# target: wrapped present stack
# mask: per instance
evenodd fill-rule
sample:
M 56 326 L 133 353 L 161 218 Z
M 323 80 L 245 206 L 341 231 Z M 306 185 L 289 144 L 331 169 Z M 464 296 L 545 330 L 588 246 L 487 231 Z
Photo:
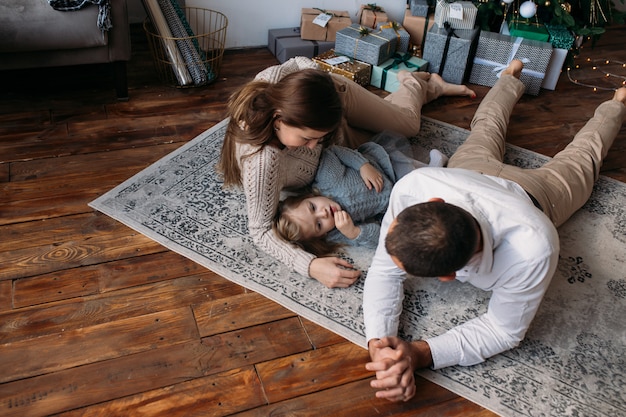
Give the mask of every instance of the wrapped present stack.
M 545 24 L 536 16 L 530 16 L 526 10 L 536 11 L 538 6 L 531 0 L 520 0 L 499 3 L 494 0 L 480 0 L 476 2 L 464 0 L 408 0 L 402 23 L 393 21 L 384 9 L 374 3 L 362 4 L 357 11 L 327 10 L 314 7 L 302 9 L 300 26 L 280 29 L 271 29 L 268 33 L 268 47 L 281 63 L 299 55 L 314 59 L 322 69 L 349 78 L 362 85 L 371 85 L 392 92 L 398 90 L 397 72 L 402 71 L 427 71 L 441 75 L 447 82 L 458 84 L 469 83 L 491 86 L 496 82 L 502 69 L 507 67 L 512 59 L 520 59 L 526 63 L 521 79 L 526 86 L 526 93 L 537 95 L 541 88 L 554 90 L 567 56 L 574 42 L 574 36 L 566 26 L 557 23 Z M 496 31 L 485 27 L 481 10 L 490 2 L 496 2 L 504 13 Z M 506 14 L 513 8 L 526 11 Z

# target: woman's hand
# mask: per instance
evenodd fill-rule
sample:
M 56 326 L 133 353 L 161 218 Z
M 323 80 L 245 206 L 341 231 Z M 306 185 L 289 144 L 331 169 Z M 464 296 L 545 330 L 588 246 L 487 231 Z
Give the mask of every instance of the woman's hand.
M 311 277 L 316 279 L 328 288 L 346 288 L 353 284 L 360 276 L 361 272 L 355 269 L 349 262 L 337 257 L 322 257 L 313 259 L 309 267 L 309 274 Z
M 346 237 L 351 240 L 356 239 L 359 235 L 361 231 L 360 227 L 356 226 L 353 221 L 350 215 L 345 210 L 341 210 L 334 213 L 335 227 Z
M 369 163 L 364 163 L 361 167 L 359 171 L 362 178 L 367 188 L 370 190 L 373 188 L 378 192 L 382 191 L 383 185 L 383 177 L 381 173 L 373 166 Z

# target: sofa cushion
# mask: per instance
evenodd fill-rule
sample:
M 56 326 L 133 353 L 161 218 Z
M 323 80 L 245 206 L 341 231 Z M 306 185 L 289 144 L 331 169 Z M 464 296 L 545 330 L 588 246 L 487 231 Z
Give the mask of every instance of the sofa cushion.
M 0 2 L 0 52 L 58 50 L 102 46 L 107 44 L 107 35 L 97 27 L 98 6 L 91 4 L 77 11 L 58 11 L 53 9 L 46 0 L 11 0 Z

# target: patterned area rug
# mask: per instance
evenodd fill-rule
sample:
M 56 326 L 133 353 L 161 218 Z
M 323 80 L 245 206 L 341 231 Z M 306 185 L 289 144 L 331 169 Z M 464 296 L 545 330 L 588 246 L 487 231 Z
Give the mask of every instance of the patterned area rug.
M 626 184 L 602 177 L 588 203 L 560 229 L 561 251 L 558 271 L 526 338 L 519 347 L 473 367 L 452 367 L 437 371 L 419 371 L 422 376 L 503 416 L 626 416 L 626 335 L 624 321 L 626 314 L 626 210 Z M 226 125 L 222 122 L 91 203 L 97 209 L 179 253 L 241 285 L 257 292 L 361 346 L 365 346 L 361 301 L 364 277 L 351 288 L 330 290 L 315 281 L 291 272 L 279 262 L 257 249 L 248 236 L 244 194 L 238 191 L 223 191 L 219 176 L 214 171 Z M 408 279 L 400 334 L 409 340 L 438 334 L 485 311 L 490 294 L 458 282 L 441 283 L 437 280 Z M 424 118 L 421 134 L 412 141 L 418 158 L 434 147 L 450 156 L 467 135 L 468 131 Z M 525 167 L 540 166 L 547 158 L 520 148 L 508 146 L 507 161 Z M 373 252 L 352 250 L 345 256 L 366 272 Z

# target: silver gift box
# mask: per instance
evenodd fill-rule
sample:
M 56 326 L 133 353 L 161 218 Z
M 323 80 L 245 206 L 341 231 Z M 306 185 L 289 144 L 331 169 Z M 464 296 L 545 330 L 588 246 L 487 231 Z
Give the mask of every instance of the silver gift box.
M 525 63 L 520 79 L 526 87 L 525 94 L 538 95 L 553 52 L 553 46 L 548 42 L 544 42 L 490 32 L 481 32 L 469 79 L 470 83 L 488 86 L 493 86 L 498 79 L 501 71 L 508 66 L 511 60 L 520 59 Z

